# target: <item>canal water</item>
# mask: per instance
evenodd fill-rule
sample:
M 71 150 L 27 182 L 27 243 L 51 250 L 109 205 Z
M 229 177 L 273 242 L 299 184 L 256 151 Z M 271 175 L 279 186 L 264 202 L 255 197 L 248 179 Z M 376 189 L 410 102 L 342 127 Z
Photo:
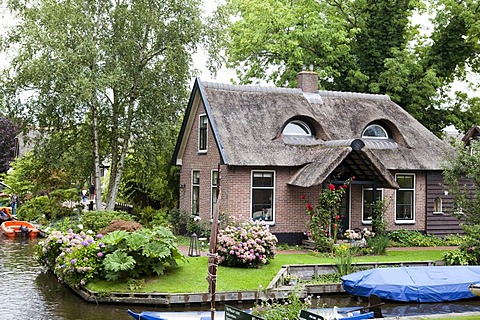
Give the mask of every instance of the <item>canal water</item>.
M 86 302 L 63 284 L 57 281 L 56 277 L 49 273 L 45 273 L 34 259 L 34 247 L 38 240 L 21 238 L 7 238 L 0 233 L 0 320 L 15 319 L 50 320 L 133 320 L 125 311 L 129 308 L 137 312 L 146 310 L 155 311 L 168 311 L 166 308 L 149 306 L 114 304 L 98 304 Z M 454 303 L 428 304 L 397 304 L 387 303 L 381 308 L 384 316 L 389 317 L 468 312 L 480 312 L 480 300 L 476 299 Z M 365 306 L 366 302 L 359 302 L 354 299 L 344 295 L 322 296 L 317 304 L 331 306 L 352 306 L 356 305 Z M 189 310 L 208 310 L 209 306 L 191 306 Z M 236 307 L 247 308 L 252 305 L 246 303 Z M 217 310 L 223 310 L 223 306 L 219 305 Z M 170 311 L 175 311 L 176 307 Z

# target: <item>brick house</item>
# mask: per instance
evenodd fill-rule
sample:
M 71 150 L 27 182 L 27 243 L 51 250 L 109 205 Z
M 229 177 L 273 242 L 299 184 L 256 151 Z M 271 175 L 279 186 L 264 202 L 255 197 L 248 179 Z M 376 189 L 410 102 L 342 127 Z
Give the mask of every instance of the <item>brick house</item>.
M 411 229 L 438 235 L 461 232 L 457 219 L 446 212 L 453 200 L 445 193 L 442 183 L 442 161 L 453 151 L 449 144 L 435 136 L 387 96 L 357 93 L 318 91 L 318 75 L 310 71 L 303 71 L 298 74 L 299 89 L 230 85 L 206 82 L 196 79 L 185 114 L 172 161 L 176 165 L 181 166 L 179 206 L 181 210 L 210 220 L 216 203 L 217 186 L 221 185 L 220 211 L 236 218 L 260 220 L 269 225 L 280 242 L 299 243 L 304 236 L 308 219 L 302 194 L 313 203 L 326 183 L 343 184 L 344 180 L 352 176 L 356 177 L 343 200 L 342 211 L 344 215 L 343 229 L 371 227 L 372 203 L 375 197 L 388 201 L 386 220 L 388 229 Z

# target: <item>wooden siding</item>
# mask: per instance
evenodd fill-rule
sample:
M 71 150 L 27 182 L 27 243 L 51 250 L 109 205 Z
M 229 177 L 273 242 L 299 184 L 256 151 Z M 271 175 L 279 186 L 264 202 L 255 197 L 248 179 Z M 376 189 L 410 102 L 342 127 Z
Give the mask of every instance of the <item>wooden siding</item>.
M 426 233 L 436 235 L 442 237 L 451 234 L 463 234 L 463 229 L 459 226 L 459 221 L 456 217 L 452 215 L 453 209 L 453 199 L 451 195 L 445 195 L 445 189 L 443 183 L 443 176 L 441 171 L 429 171 L 427 174 L 427 186 L 426 190 L 427 206 Z M 442 208 L 443 213 L 434 213 L 434 200 L 438 197 L 442 200 Z

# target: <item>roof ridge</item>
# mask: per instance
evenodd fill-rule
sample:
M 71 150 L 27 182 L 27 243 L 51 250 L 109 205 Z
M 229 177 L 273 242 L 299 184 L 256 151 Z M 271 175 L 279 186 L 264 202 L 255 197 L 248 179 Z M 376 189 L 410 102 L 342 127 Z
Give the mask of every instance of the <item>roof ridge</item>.
M 272 86 L 250 85 L 238 85 L 219 83 L 216 82 L 202 81 L 204 87 L 215 89 L 226 90 L 238 91 L 249 92 L 267 92 L 272 93 L 270 92 L 277 93 L 294 93 L 298 94 L 302 93 L 301 89 L 295 88 L 281 88 Z
M 319 90 L 318 93 L 320 96 L 329 97 L 337 97 L 354 98 L 382 100 L 386 100 L 390 101 L 391 100 L 389 96 L 384 94 L 359 93 L 358 92 L 336 91 Z
M 360 99 L 379 100 L 392 101 L 388 95 L 380 94 L 363 93 L 342 91 L 337 91 L 319 90 L 316 92 L 304 92 L 299 88 L 284 88 L 272 86 L 256 85 L 240 85 L 220 83 L 218 82 L 202 81 L 203 86 L 209 88 L 223 90 L 237 91 L 248 92 L 257 92 L 280 93 L 293 93 L 298 94 L 303 93 L 307 93 L 307 95 L 310 99 L 317 94 L 320 98 L 323 97 L 339 97 Z

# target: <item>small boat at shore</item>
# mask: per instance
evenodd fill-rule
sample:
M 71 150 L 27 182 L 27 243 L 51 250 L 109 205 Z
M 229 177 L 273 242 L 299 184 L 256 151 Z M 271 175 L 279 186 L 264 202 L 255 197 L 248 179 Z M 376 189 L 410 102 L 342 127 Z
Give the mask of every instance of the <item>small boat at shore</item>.
M 480 282 L 476 283 L 471 283 L 469 286 L 469 288 L 470 292 L 476 296 L 480 296 Z
M 12 215 L 9 207 L 0 207 L 0 223 L 4 222 L 2 221 L 7 221 L 12 220 Z
M 316 309 L 302 310 L 300 314 L 300 319 L 306 318 L 307 319 L 316 319 L 315 317 L 326 320 L 341 319 L 357 320 L 370 319 L 374 319 L 374 311 L 364 312 L 370 308 L 368 307 L 363 308 L 355 307 L 349 307 L 339 308 L 335 307 L 333 308 L 320 308 Z M 136 313 L 129 309 L 128 308 L 127 313 L 137 320 L 211 320 L 211 311 L 194 311 L 172 312 L 166 312 L 144 311 L 140 313 Z M 227 311 L 215 311 L 215 319 L 218 320 L 233 319 L 237 316 L 242 315 L 238 319 L 262 320 L 263 318 L 249 314 L 249 311 L 245 312 L 229 306 L 226 306 Z M 233 310 L 233 314 L 232 316 L 231 310 Z
M 22 236 L 28 236 L 32 238 L 37 237 L 39 232 L 38 228 L 37 228 L 32 224 L 26 221 L 15 221 L 7 221 L 3 222 L 0 226 L 0 230 L 9 237 Z
M 354 296 L 367 297 L 373 294 L 377 296 L 381 299 L 394 301 L 407 302 L 418 302 L 425 303 L 453 301 L 477 297 L 469 286 L 473 283 L 480 283 L 480 266 L 427 266 L 425 267 L 413 267 L 379 268 L 371 269 L 350 274 L 341 277 L 342 285 L 346 292 Z

